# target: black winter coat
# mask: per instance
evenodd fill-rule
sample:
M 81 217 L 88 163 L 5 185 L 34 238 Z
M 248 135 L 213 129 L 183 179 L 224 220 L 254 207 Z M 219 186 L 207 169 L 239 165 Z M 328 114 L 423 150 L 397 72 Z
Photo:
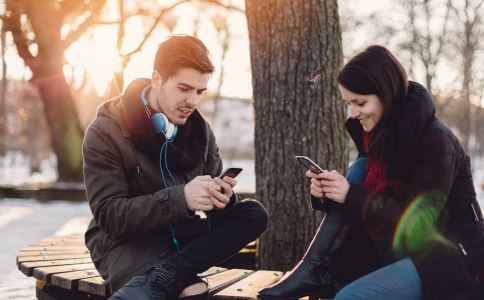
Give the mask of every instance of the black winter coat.
M 343 208 L 345 221 L 353 226 L 343 245 L 336 255 L 335 271 L 354 273 L 342 276 L 352 280 L 392 262 L 405 257 L 410 257 L 416 266 L 423 283 L 425 299 L 484 299 L 484 224 L 481 211 L 477 201 L 471 171 L 470 160 L 457 138 L 435 115 L 435 109 L 430 95 L 426 89 L 418 83 L 410 82 L 406 102 L 395 119 L 392 134 L 399 145 L 401 159 L 389 167 L 387 186 L 383 192 L 377 193 L 356 185 L 351 185 Z M 346 124 L 346 128 L 356 145 L 360 156 L 366 156 L 362 143 L 362 127 L 358 120 L 349 119 Z
M 150 123 L 144 124 L 145 115 L 139 96 L 142 89 L 150 81 L 146 80 L 137 80 L 129 86 L 126 93 L 121 97 L 106 102 L 99 108 L 97 116 L 86 132 L 83 145 L 84 173 L 87 196 L 93 216 L 85 236 L 86 244 L 99 273 L 110 285 L 112 291 L 116 290 L 134 276 L 143 273 L 166 257 L 175 250 L 170 238 L 169 225 L 194 217 L 187 208 L 184 193 L 185 183 L 200 175 L 218 176 L 222 169 L 222 162 L 214 135 L 208 124 L 196 110 L 191 116 L 186 125 L 179 129 L 175 143 L 182 143 L 190 153 L 169 153 L 168 165 L 175 160 L 181 165 L 183 161 L 179 156 L 184 156 L 187 167 L 183 170 L 178 170 L 179 166 L 170 167 L 178 185 L 165 188 L 160 178 L 159 159 L 159 152 L 162 142 L 152 143 L 153 138 L 149 135 L 142 137 L 148 131 L 152 130 Z M 211 213 L 224 213 L 234 207 L 239 200 L 235 193 L 226 209 Z M 184 136 L 187 124 L 191 124 L 192 131 L 197 133 Z M 199 157 L 194 162 L 186 162 L 193 156 Z

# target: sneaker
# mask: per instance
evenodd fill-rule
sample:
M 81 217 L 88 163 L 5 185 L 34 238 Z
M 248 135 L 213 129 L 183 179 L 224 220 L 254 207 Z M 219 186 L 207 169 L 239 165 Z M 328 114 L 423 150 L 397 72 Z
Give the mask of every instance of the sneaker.
M 132 299 L 143 300 L 163 300 L 176 299 L 180 291 L 180 287 L 177 283 L 177 277 L 174 269 L 161 265 L 153 268 L 144 274 L 135 276 L 108 299 L 111 300 L 128 300 Z

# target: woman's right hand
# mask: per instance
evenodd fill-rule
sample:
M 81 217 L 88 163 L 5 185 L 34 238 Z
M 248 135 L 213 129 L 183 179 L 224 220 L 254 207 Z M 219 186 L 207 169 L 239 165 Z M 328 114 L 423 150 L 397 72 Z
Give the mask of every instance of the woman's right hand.
M 306 172 L 306 176 L 310 178 L 311 180 L 310 191 L 311 189 L 311 195 L 317 198 L 325 198 L 325 194 L 323 190 L 324 186 L 322 184 L 322 179 L 318 176 L 323 173 L 317 174 L 309 170 Z

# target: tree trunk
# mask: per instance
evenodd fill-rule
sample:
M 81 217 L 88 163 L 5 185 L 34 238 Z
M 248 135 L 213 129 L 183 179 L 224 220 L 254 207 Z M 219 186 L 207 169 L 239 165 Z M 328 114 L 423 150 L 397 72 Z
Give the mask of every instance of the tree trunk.
M 57 158 L 58 164 L 57 168 L 58 174 L 58 181 L 71 182 L 82 181 L 82 140 L 83 134 L 79 122 L 74 100 L 71 94 L 62 72 L 37 79 L 33 79 L 32 82 L 37 85 L 40 94 L 44 104 L 46 119 L 50 129 L 52 146 Z M 36 73 L 34 70 L 33 77 L 36 78 Z
M 304 176 L 305 171 L 294 159 L 294 155 L 307 155 L 317 162 L 324 168 L 344 172 L 347 166 L 347 145 L 344 131 L 345 109 L 340 97 L 334 74 L 343 60 L 341 33 L 336 0 L 315 0 L 301 1 L 279 0 L 246 0 L 246 13 L 248 21 L 255 107 L 256 193 L 257 197 L 267 208 L 271 217 L 269 227 L 261 239 L 260 252 L 260 267 L 266 269 L 288 270 L 302 255 L 323 216 L 311 209 L 309 199 L 309 180 Z M 319 67 L 323 68 L 321 79 L 311 86 L 307 78 Z
M 2 77 L 0 83 L 0 156 L 4 155 L 6 151 L 5 142 L 6 132 L 7 134 L 6 127 L 6 112 L 5 108 L 6 106 L 7 84 L 8 83 L 6 75 L 7 73 L 7 67 L 5 55 L 6 49 L 6 32 L 3 23 L 0 33 L 1 52 L 2 72 Z
M 14 1 L 6 1 L 7 7 L 10 11 L 9 26 L 19 55 L 32 72 L 32 83 L 36 85 L 43 102 L 47 123 L 50 128 L 52 145 L 58 161 L 58 181 L 82 181 L 82 138 L 83 134 L 79 122 L 74 100 L 70 92 L 63 73 L 64 57 L 64 42 L 61 37 L 61 29 L 64 16 L 59 11 L 58 3 L 51 1 L 41 1 L 25 2 L 29 4 L 24 6 Z M 37 47 L 37 55 L 34 56 L 28 46 L 29 42 L 26 37 L 26 33 L 22 31 L 20 16 L 25 15 L 30 22 L 31 28 L 35 35 L 35 43 Z

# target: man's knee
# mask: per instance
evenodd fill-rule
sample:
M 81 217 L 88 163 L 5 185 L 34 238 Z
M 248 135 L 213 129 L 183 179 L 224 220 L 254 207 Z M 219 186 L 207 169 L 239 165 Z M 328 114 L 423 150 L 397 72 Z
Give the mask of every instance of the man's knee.
M 239 208 L 243 214 L 245 218 L 249 218 L 251 222 L 256 228 L 255 230 L 257 231 L 259 235 L 265 231 L 267 227 L 269 219 L 268 213 L 264 206 L 259 202 L 255 200 L 251 199 L 245 199 L 239 203 Z

